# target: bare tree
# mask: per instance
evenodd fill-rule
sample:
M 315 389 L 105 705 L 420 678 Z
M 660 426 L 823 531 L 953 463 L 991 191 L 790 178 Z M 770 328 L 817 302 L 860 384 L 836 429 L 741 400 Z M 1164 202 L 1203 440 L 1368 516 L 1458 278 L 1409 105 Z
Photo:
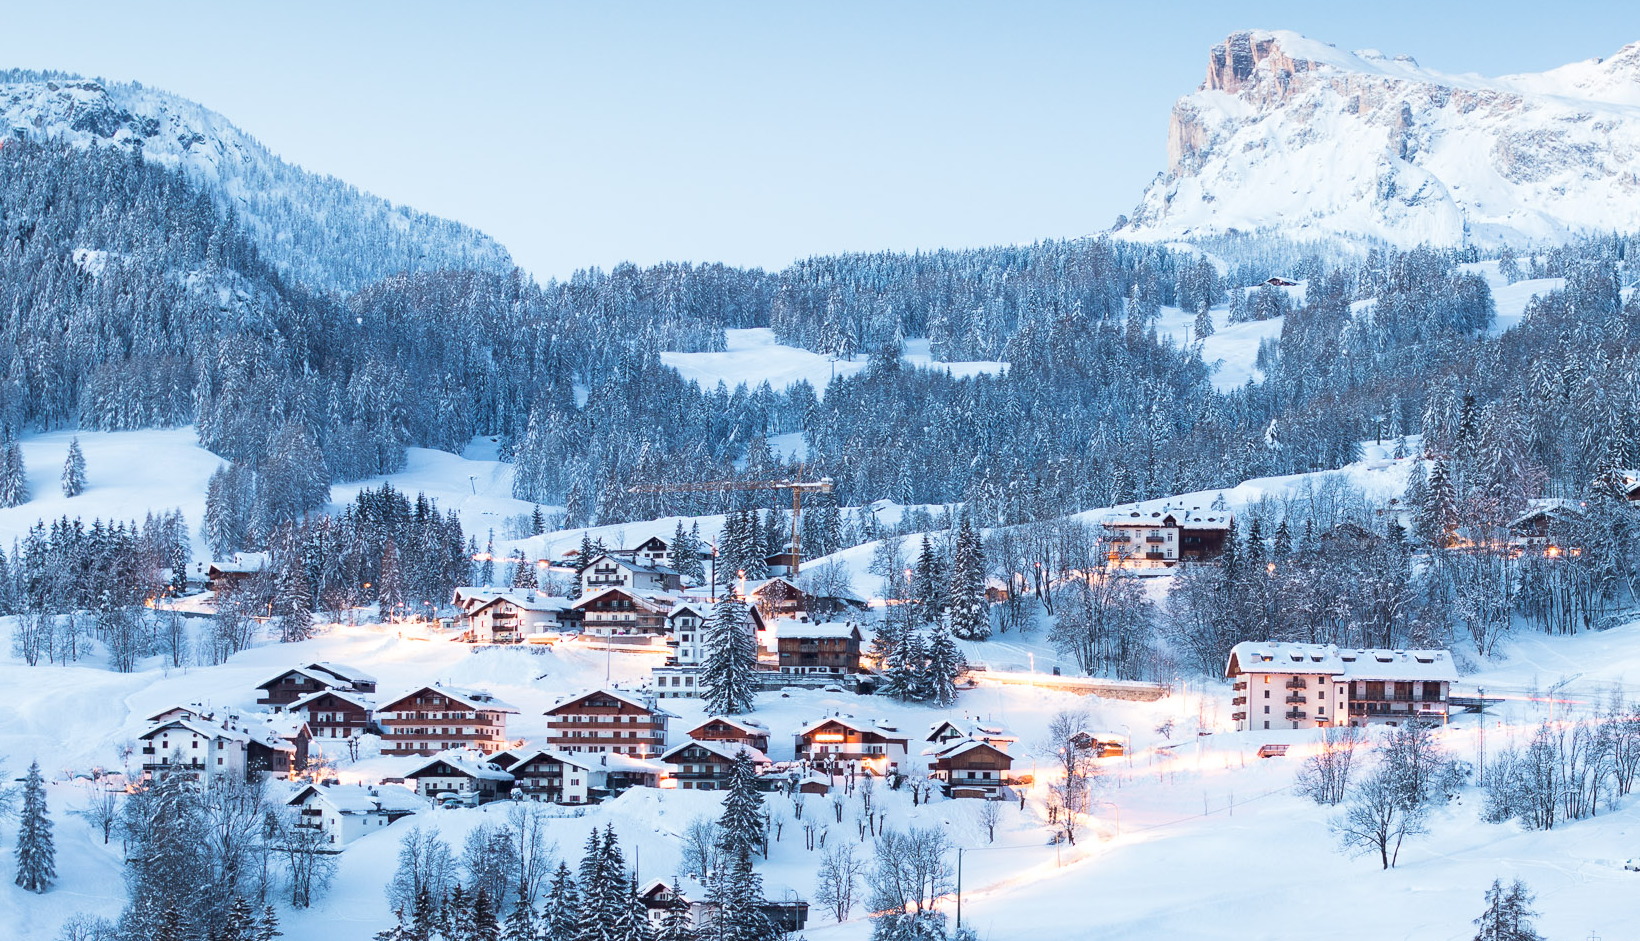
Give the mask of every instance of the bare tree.
M 517 862 L 515 890 L 519 898 L 527 899 L 531 905 L 535 904 L 543 883 L 548 879 L 556 861 L 555 847 L 547 841 L 548 813 L 546 807 L 536 801 L 516 801 L 508 808 L 508 823 L 511 834 L 513 855 Z
M 978 823 L 986 829 L 988 843 L 993 843 L 995 838 L 995 830 L 1001 819 L 1002 801 L 986 799 L 977 802 L 975 809 L 975 817 Z
M 681 864 L 684 873 L 704 882 L 713 873 L 718 871 L 720 861 L 719 830 L 714 820 L 707 816 L 700 816 L 691 822 L 680 836 L 683 847 Z
M 894 912 L 904 914 L 931 910 L 936 900 L 950 890 L 954 870 L 946 857 L 952 845 L 947 834 L 936 826 L 905 831 L 887 830 L 878 837 L 875 846 L 875 862 L 869 882 L 872 888 L 871 909 L 878 913 Z
M 280 818 L 277 834 L 278 852 L 288 878 L 291 905 L 296 908 L 308 908 L 327 889 L 336 871 L 337 865 L 327 835 L 317 828 L 297 826 L 295 816 L 287 813 Z
M 122 792 L 114 788 L 99 784 L 85 807 L 74 812 L 86 820 L 92 826 L 101 830 L 105 845 L 111 841 L 111 832 L 120 815 L 120 799 Z
M 401 838 L 397 869 L 386 889 L 390 909 L 411 911 L 418 895 L 425 890 L 434 899 L 441 899 L 455 880 L 455 860 L 450 847 L 439 835 L 438 831 L 417 826 L 409 831 Z
M 853 908 L 860 879 L 866 870 L 865 860 L 858 856 L 853 845 L 843 843 L 824 851 L 817 874 L 815 900 L 830 911 L 836 922 L 846 921 Z
M 1407 838 L 1425 833 L 1425 805 L 1406 803 L 1405 788 L 1395 780 L 1392 772 L 1382 766 L 1356 787 L 1350 795 L 1344 812 L 1329 822 L 1329 827 L 1338 839 L 1342 848 L 1353 855 L 1378 852 L 1383 870 L 1395 865 L 1403 841 Z
M 1322 805 L 1338 805 L 1346 796 L 1356 749 L 1363 739 L 1361 728 L 1353 726 L 1330 726 L 1324 731 L 1321 751 L 1305 760 L 1299 771 L 1295 784 L 1296 793 L 1309 798 Z

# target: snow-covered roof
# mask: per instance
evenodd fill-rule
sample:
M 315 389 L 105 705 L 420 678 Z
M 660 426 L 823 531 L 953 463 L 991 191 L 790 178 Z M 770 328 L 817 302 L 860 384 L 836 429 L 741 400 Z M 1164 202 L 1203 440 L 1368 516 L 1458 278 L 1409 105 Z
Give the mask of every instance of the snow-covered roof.
M 1549 498 L 1531 500 L 1527 510 L 1508 524 L 1512 528 L 1519 527 L 1538 517 L 1546 517 L 1552 520 L 1579 520 L 1586 517 L 1585 507 L 1580 503 L 1569 499 Z
M 811 622 L 806 619 L 783 617 L 772 620 L 772 626 L 777 638 L 828 639 L 846 638 L 861 635 L 860 627 L 852 622 Z
M 499 593 L 472 607 L 470 613 L 475 614 L 497 603 L 506 602 L 524 610 L 538 612 L 550 612 L 567 610 L 575 603 L 570 599 L 549 595 L 539 590 L 517 589 Z
M 426 809 L 426 801 L 409 789 L 396 785 L 326 785 L 310 784 L 300 789 L 286 801 L 287 805 L 305 803 L 308 797 L 327 804 L 342 814 L 363 814 L 413 812 Z
M 309 707 L 315 701 L 325 696 L 332 696 L 365 710 L 374 710 L 374 703 L 363 695 L 348 691 L 335 689 L 327 689 L 306 695 L 292 702 L 283 708 L 288 712 L 296 712 Z
M 1107 527 L 1143 527 L 1163 525 L 1165 519 L 1171 516 L 1181 528 L 1200 530 L 1227 530 L 1231 524 L 1234 515 L 1226 510 L 1214 510 L 1209 507 L 1193 506 L 1174 506 L 1169 500 L 1154 500 L 1114 507 L 1102 522 Z
M 948 728 L 956 733 L 956 737 L 1007 743 L 1017 741 L 1016 737 L 1012 735 L 1003 727 L 999 725 L 978 722 L 970 719 L 959 720 L 945 719 L 930 725 L 926 741 L 934 741 L 940 737 L 942 731 Z
M 595 558 L 588 565 L 588 569 L 606 560 L 614 564 L 638 574 L 647 574 L 663 576 L 680 576 L 677 570 L 669 567 L 647 562 L 639 562 L 630 557 L 624 558 L 610 552 Z
M 558 709 L 594 695 L 603 695 L 643 710 L 659 715 L 672 715 L 667 713 L 636 695 L 607 688 L 600 688 L 591 690 L 584 690 L 564 697 L 555 702 L 546 712 L 550 714 Z
M 284 670 L 253 688 L 265 689 L 292 673 L 297 673 L 328 686 L 367 684 L 376 684 L 376 678 L 356 668 L 331 662 L 311 662 Z
M 518 713 L 518 709 L 483 690 L 435 683 L 430 685 L 419 686 L 392 697 L 384 697 L 382 701 L 388 705 L 393 705 L 424 690 L 439 693 L 464 704 L 476 711 L 507 712 Z
M 441 762 L 462 774 L 475 779 L 512 781 L 512 775 L 494 767 L 479 753 L 471 749 L 450 749 L 432 756 L 412 771 L 404 774 L 404 778 L 414 778 L 423 776 L 434 764 Z
M 945 760 L 955 758 L 977 748 L 988 748 L 1001 754 L 1008 755 L 1006 751 L 995 743 L 972 739 L 959 739 L 951 742 L 945 746 L 932 752 L 935 760 Z
M 757 764 L 768 764 L 770 760 L 765 753 L 742 743 L 734 742 L 703 740 L 687 740 L 666 750 L 661 756 L 661 761 L 667 761 L 680 752 L 691 747 L 697 747 L 732 761 L 741 753 L 745 753 Z
M 758 721 L 746 718 L 723 715 L 710 715 L 691 731 L 697 730 L 713 722 L 720 722 L 737 728 L 750 734 L 767 735 L 769 731 L 766 725 Z
M 509 755 L 517 759 L 510 767 L 516 769 L 540 757 L 544 756 L 559 763 L 592 770 L 600 766 L 595 755 L 569 753 L 550 748 L 527 745 L 496 754 L 492 760 L 503 755 Z
M 670 773 L 671 769 L 657 760 L 640 758 L 629 755 L 610 753 L 603 753 L 596 756 L 598 763 L 595 767 L 607 771 L 634 772 L 660 775 Z
M 1458 676 L 1449 651 L 1369 648 L 1340 648 L 1334 645 L 1243 641 L 1232 648 L 1226 674 L 1231 677 L 1242 674 L 1324 674 L 1347 680 L 1415 680 L 1455 682 Z
M 270 560 L 268 553 L 258 552 L 239 552 L 234 554 L 233 558 L 224 560 L 214 560 L 208 564 L 211 571 L 226 574 L 252 574 L 260 572 L 268 567 Z
M 705 616 L 708 603 L 703 600 L 683 600 L 677 602 L 667 614 L 668 619 L 676 617 L 686 611 L 692 612 L 698 616 Z
M 611 586 L 585 595 L 574 601 L 570 608 L 580 608 L 610 593 L 618 593 L 631 598 L 636 605 L 641 605 L 645 610 L 662 613 L 669 611 L 675 603 L 675 599 L 669 595 L 643 592 L 635 589 L 618 586 Z
M 908 742 L 909 738 L 894 727 L 882 725 L 876 720 L 861 720 L 849 715 L 834 715 L 819 718 L 806 724 L 798 731 L 797 735 L 806 735 L 829 723 L 837 723 L 858 732 L 876 734 L 887 738 Z

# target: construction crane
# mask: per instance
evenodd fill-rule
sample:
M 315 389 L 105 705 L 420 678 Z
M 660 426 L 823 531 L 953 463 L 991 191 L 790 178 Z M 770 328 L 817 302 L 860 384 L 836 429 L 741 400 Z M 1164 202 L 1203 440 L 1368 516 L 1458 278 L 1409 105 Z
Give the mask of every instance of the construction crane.
M 790 490 L 792 494 L 792 510 L 790 550 L 792 562 L 790 571 L 793 576 L 799 573 L 801 557 L 799 528 L 802 509 L 803 493 L 831 494 L 834 488 L 834 480 L 830 477 L 823 477 L 815 481 L 789 480 L 746 481 L 742 480 L 698 482 L 633 486 L 628 488 L 628 493 L 693 492 L 734 492 L 741 491 Z

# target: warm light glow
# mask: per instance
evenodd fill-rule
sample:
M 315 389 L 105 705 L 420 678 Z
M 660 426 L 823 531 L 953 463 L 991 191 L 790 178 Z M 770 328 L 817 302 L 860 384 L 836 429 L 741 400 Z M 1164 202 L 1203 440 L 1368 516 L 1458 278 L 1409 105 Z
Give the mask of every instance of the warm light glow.
M 846 736 L 838 733 L 821 733 L 813 736 L 814 741 L 831 743 L 834 742 L 842 742 L 846 740 Z

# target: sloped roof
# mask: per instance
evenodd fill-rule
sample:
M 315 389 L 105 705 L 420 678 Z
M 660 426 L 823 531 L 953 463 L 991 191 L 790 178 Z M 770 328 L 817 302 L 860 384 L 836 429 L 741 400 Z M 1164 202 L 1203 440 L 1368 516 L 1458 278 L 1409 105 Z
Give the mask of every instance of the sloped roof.
M 1586 518 L 1586 511 L 1582 504 L 1572 500 L 1555 498 L 1532 500 L 1525 512 L 1509 523 L 1510 528 L 1518 527 L 1538 517 L 1543 517 L 1553 520 L 1580 520 Z
M 413 770 L 401 776 L 405 778 L 419 777 L 436 763 L 442 762 L 464 775 L 480 780 L 512 780 L 512 775 L 491 766 L 470 749 L 451 749 L 432 756 Z
M 589 690 L 584 690 L 559 699 L 545 711 L 549 714 L 563 707 L 594 695 L 601 694 L 657 715 L 675 716 L 633 694 L 606 688 L 600 688 Z
M 859 626 L 851 622 L 812 622 L 802 619 L 781 617 L 773 619 L 772 624 L 777 638 L 836 639 L 863 636 Z
M 1170 500 L 1154 500 L 1114 507 L 1102 523 L 1107 527 L 1138 527 L 1163 525 L 1163 521 L 1170 516 L 1183 528 L 1201 530 L 1227 530 L 1235 515 L 1227 510 L 1214 510 L 1209 507 L 1195 506 L 1173 506 Z
M 742 753 L 747 754 L 756 764 L 767 764 L 771 761 L 763 752 L 742 743 L 704 740 L 687 740 L 666 750 L 660 757 L 662 761 L 667 761 L 680 752 L 691 747 L 697 747 L 731 761 Z
M 594 558 L 588 565 L 588 568 L 606 560 L 636 573 L 666 576 L 677 576 L 681 574 L 675 569 L 651 563 L 639 562 L 631 558 L 625 558 L 609 553 Z
M 383 697 L 381 701 L 385 706 L 391 706 L 424 690 L 439 693 L 464 704 L 476 711 L 508 712 L 519 713 L 518 709 L 496 698 L 486 691 L 477 689 L 444 685 L 435 683 L 416 687 L 391 697 Z
M 713 722 L 719 722 L 736 727 L 750 734 L 763 735 L 769 735 L 769 729 L 762 723 L 751 719 L 722 715 L 710 715 L 690 731 L 696 731 Z
M 1342 649 L 1334 645 L 1244 641 L 1233 646 L 1225 674 L 1231 677 L 1242 674 L 1323 674 L 1346 680 L 1418 680 L 1455 682 L 1458 678 L 1450 652 L 1442 649 L 1425 650 L 1368 648 Z
M 511 768 L 516 769 L 540 757 L 544 756 L 559 763 L 573 766 L 588 770 L 595 770 L 599 765 L 596 756 L 570 753 L 551 748 L 530 746 L 526 746 L 502 752 L 517 758 Z
M 269 554 L 261 552 L 237 552 L 232 559 L 220 560 L 214 560 L 209 563 L 209 570 L 225 574 L 252 574 L 260 572 L 267 568 L 270 560 Z
M 497 603 L 506 602 L 524 610 L 538 612 L 550 612 L 567 610 L 575 604 L 570 599 L 548 595 L 541 591 L 516 590 L 501 593 L 489 598 L 471 609 L 471 614 L 475 614 Z
M 875 734 L 891 739 L 909 742 L 909 737 L 894 728 L 880 725 L 874 720 L 859 720 L 852 716 L 835 715 L 820 718 L 809 722 L 798 731 L 798 735 L 805 735 L 829 723 L 837 723 L 858 732 Z
M 287 805 L 302 803 L 309 794 L 317 800 L 328 804 L 341 814 L 359 814 L 413 812 L 426 809 L 428 803 L 409 789 L 396 785 L 327 785 L 309 784 L 300 789 L 286 801 Z
M 674 602 L 670 596 L 643 592 L 635 589 L 618 586 L 610 586 L 585 595 L 573 602 L 571 608 L 580 608 L 610 593 L 620 593 L 633 599 L 635 604 L 642 605 L 647 611 L 665 614 Z
M 374 710 L 375 706 L 373 702 L 362 694 L 336 689 L 326 689 L 301 697 L 283 708 L 288 712 L 295 712 L 308 707 L 315 701 L 325 696 L 332 696 L 366 710 Z
M 979 748 L 986 748 L 1011 759 L 1006 751 L 995 744 L 973 739 L 961 739 L 950 742 L 946 747 L 940 749 L 934 753 L 935 760 L 947 760 L 955 758 Z

